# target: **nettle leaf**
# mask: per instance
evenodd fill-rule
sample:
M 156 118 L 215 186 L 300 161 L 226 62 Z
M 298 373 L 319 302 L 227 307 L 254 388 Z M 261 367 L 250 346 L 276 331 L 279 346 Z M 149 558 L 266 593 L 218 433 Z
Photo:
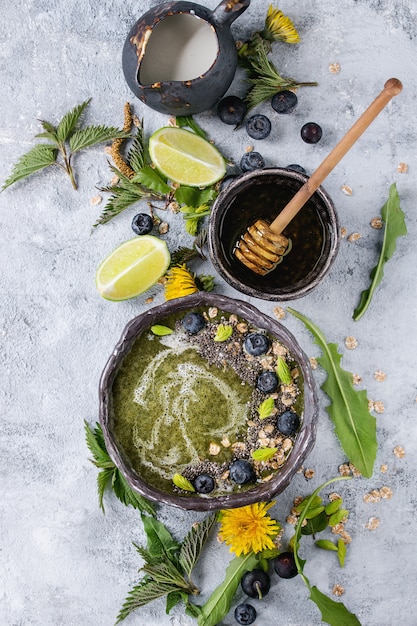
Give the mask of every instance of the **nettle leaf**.
M 99 505 L 103 512 L 105 511 L 104 506 L 104 494 L 106 490 L 112 483 L 114 471 L 114 468 L 107 468 L 109 469 L 104 469 L 98 473 L 97 480 L 98 495 L 99 501 Z
M 145 577 L 142 581 L 129 592 L 117 617 L 115 624 L 118 624 L 134 611 L 139 608 L 158 598 L 164 596 L 172 591 L 172 585 L 158 582 L 149 577 Z
M 384 264 L 391 259 L 395 251 L 398 237 L 407 235 L 407 228 L 405 222 L 405 216 L 400 206 L 400 201 L 395 182 L 391 186 L 389 192 L 389 198 L 382 208 L 381 213 L 385 226 L 383 241 L 378 263 L 370 273 L 371 283 L 370 287 L 366 290 L 362 291 L 359 303 L 353 314 L 353 318 L 356 322 L 363 316 L 369 306 L 374 293 L 384 276 Z
M 367 391 L 356 391 L 353 386 L 353 378 L 351 373 L 344 370 L 340 367 L 341 355 L 337 350 L 337 345 L 333 343 L 328 344 L 321 330 L 308 319 L 293 309 L 288 307 L 289 312 L 302 321 L 314 336 L 315 343 L 320 346 L 323 352 L 323 356 L 317 359 L 327 373 L 327 378 L 321 387 L 330 398 L 331 404 L 326 409 L 335 426 L 335 430 L 342 447 L 352 464 L 367 478 L 371 478 L 377 450 L 376 427 L 376 419 L 369 413 Z
M 258 564 L 258 557 L 251 551 L 247 556 L 233 558 L 226 569 L 226 575 L 224 581 L 216 588 L 207 601 L 201 608 L 201 613 L 198 617 L 198 626 L 217 626 L 221 621 L 229 611 L 235 594 L 240 583 L 241 578 L 245 572 L 253 570 Z
M 87 446 L 93 456 L 93 462 L 97 467 L 105 469 L 108 468 L 114 468 L 115 466 L 107 452 L 105 445 L 103 432 L 100 424 L 96 423 L 94 431 L 89 425 L 85 419 L 84 421 L 84 426 Z
M 139 172 L 145 165 L 145 149 L 143 129 L 143 124 L 141 124 L 137 131 L 137 133 L 132 142 L 130 149 L 128 153 L 128 161 L 130 166 L 135 172 Z
M 112 487 L 116 496 L 123 504 L 127 506 L 129 505 L 138 510 L 152 516 L 155 516 L 155 506 L 145 498 L 134 491 L 129 485 L 124 477 L 116 467 L 112 482 Z
M 179 556 L 179 562 L 186 575 L 190 577 L 193 569 L 197 561 L 213 527 L 217 518 L 216 513 L 208 516 L 202 521 L 195 524 L 191 529 L 183 541 L 181 545 Z
M 91 101 L 91 98 L 84 102 L 74 108 L 63 116 L 62 120 L 60 121 L 56 131 L 56 135 L 59 142 L 63 143 L 68 140 L 75 130 L 76 129 L 85 110 Z
M 30 175 L 56 163 L 58 151 L 52 144 L 39 144 L 35 146 L 25 154 L 21 156 L 17 162 L 13 167 L 11 174 L 3 184 L 2 189 L 3 190 L 20 180 L 29 176 Z
M 167 184 L 165 179 L 154 169 L 150 165 L 146 165 L 138 171 L 132 179 L 133 182 L 138 182 L 145 187 L 151 190 L 161 194 L 168 194 L 172 192 L 172 188 Z
M 69 146 L 72 153 L 74 153 L 78 151 L 104 142 L 108 142 L 118 138 L 122 139 L 129 138 L 130 134 L 113 127 L 102 126 L 91 126 L 76 130 L 69 139 Z
M 275 406 L 275 403 L 273 398 L 267 398 L 267 399 L 263 401 L 257 410 L 259 414 L 260 419 L 264 419 L 270 416 Z

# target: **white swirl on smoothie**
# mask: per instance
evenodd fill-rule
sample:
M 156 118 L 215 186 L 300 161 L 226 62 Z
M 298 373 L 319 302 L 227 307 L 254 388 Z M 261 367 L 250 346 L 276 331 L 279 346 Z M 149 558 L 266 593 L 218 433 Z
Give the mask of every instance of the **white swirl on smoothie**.
M 140 407 L 133 429 L 133 443 L 140 453 L 141 463 L 155 471 L 162 478 L 171 479 L 174 472 L 181 472 L 185 466 L 207 456 L 208 449 L 201 449 L 203 442 L 218 441 L 224 436 L 233 437 L 242 427 L 246 419 L 248 410 L 239 392 L 216 374 L 216 368 L 212 368 L 202 359 L 197 362 L 186 358 L 181 360 L 181 354 L 187 350 L 197 351 L 188 345 L 177 345 L 161 351 L 150 361 L 134 391 L 134 402 Z

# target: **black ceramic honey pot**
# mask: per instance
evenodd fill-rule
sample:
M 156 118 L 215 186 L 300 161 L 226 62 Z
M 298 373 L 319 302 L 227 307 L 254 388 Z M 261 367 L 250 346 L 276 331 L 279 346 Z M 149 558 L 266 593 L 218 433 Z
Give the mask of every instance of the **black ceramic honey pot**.
M 223 0 L 213 11 L 195 3 L 183 1 L 163 3 L 147 11 L 133 26 L 125 42 L 122 60 L 124 75 L 129 86 L 135 95 L 148 106 L 160 112 L 178 116 L 191 115 L 211 108 L 224 94 L 232 82 L 237 66 L 237 54 L 235 42 L 230 29 L 232 23 L 250 5 L 250 0 Z

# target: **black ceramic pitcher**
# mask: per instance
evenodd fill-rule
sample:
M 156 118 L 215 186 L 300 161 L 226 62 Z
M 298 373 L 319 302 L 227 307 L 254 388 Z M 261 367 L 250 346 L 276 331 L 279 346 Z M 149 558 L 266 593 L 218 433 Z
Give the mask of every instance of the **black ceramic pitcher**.
M 124 75 L 129 86 L 135 95 L 148 106 L 160 112 L 178 116 L 191 115 L 211 108 L 224 94 L 232 82 L 237 66 L 237 54 L 235 42 L 230 29 L 232 23 L 250 5 L 250 0 L 223 0 L 213 11 L 195 3 L 183 1 L 163 3 L 147 11 L 133 26 L 125 42 L 122 59 Z

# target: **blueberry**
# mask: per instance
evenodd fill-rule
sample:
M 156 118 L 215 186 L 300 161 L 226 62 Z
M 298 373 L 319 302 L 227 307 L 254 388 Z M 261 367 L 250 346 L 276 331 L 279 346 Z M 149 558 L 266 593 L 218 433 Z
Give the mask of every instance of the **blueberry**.
M 261 154 L 255 151 L 251 151 L 244 154 L 241 159 L 240 163 L 240 167 L 243 172 L 251 171 L 265 167 L 265 162 Z
M 265 139 L 269 135 L 271 131 L 271 123 L 268 117 L 264 115 L 258 114 L 249 118 L 246 124 L 246 130 L 249 136 L 254 139 L 259 140 Z
M 266 335 L 259 333 L 250 333 L 246 338 L 244 342 L 244 347 L 247 353 L 252 356 L 258 356 L 264 354 L 268 351 L 271 342 Z
M 301 129 L 301 137 L 306 143 L 313 144 L 317 143 L 321 139 L 322 135 L 322 128 L 318 124 L 313 122 L 309 122 L 304 125 Z
M 277 421 L 277 427 L 281 433 L 285 435 L 290 436 L 294 435 L 297 431 L 300 425 L 300 420 L 297 414 L 290 410 L 286 410 L 285 412 L 278 416 Z
M 301 166 L 297 164 L 289 164 L 291 165 L 287 165 L 286 169 L 292 170 L 303 174 L 306 175 L 307 173 L 305 169 Z
M 252 465 L 246 460 L 242 459 L 238 459 L 231 464 L 229 468 L 229 475 L 231 480 L 237 484 L 245 484 L 250 482 L 254 482 L 255 478 L 255 474 Z
M 298 573 L 297 566 L 296 567 L 294 556 L 292 552 L 283 552 L 277 557 L 272 561 L 274 569 L 278 576 L 287 579 L 295 577 Z
M 292 113 L 296 106 L 298 102 L 298 98 L 294 92 L 288 90 L 284 90 L 275 94 L 271 101 L 271 105 L 274 110 L 278 113 L 283 114 L 288 114 Z
M 152 218 L 150 215 L 144 213 L 140 213 L 135 215 L 132 221 L 131 227 L 134 232 L 138 235 L 144 235 L 150 233 L 154 225 Z
M 207 474 L 199 474 L 194 480 L 194 487 L 198 493 L 207 494 L 214 490 L 215 483 L 213 477 Z
M 234 614 L 236 620 L 240 625 L 246 626 L 252 624 L 255 620 L 257 616 L 256 610 L 252 605 L 248 604 L 241 604 L 236 607 Z
M 242 589 L 249 597 L 261 599 L 268 594 L 270 587 L 270 577 L 265 571 L 259 568 L 256 568 L 251 571 L 247 572 L 242 576 L 241 583 Z
M 277 389 L 278 385 L 278 379 L 275 373 L 271 371 L 263 371 L 258 377 L 256 381 L 256 388 L 264 393 L 269 393 L 273 392 Z
M 182 323 L 183 327 L 188 333 L 192 334 L 196 334 L 203 329 L 206 323 L 204 317 L 200 313 L 194 312 L 190 312 L 182 319 Z
M 232 96 L 227 96 L 220 101 L 217 106 L 217 114 L 221 121 L 225 123 L 225 124 L 234 125 L 240 124 L 244 119 L 247 109 L 246 103 L 239 97 L 231 95 Z

